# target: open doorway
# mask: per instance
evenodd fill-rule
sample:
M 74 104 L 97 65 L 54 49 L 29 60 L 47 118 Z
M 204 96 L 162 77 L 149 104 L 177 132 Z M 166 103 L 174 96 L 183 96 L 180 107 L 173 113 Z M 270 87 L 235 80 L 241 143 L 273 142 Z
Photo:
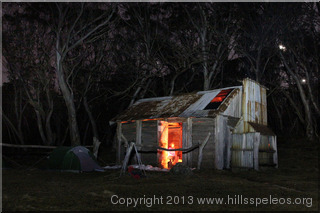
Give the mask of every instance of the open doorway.
M 176 123 L 172 122 L 160 121 L 159 126 L 158 132 L 159 136 L 159 146 L 168 149 L 178 149 L 182 148 L 182 123 Z M 162 150 L 158 151 L 158 158 L 159 166 L 163 168 L 170 169 L 177 163 L 182 161 L 182 151 L 167 151 Z

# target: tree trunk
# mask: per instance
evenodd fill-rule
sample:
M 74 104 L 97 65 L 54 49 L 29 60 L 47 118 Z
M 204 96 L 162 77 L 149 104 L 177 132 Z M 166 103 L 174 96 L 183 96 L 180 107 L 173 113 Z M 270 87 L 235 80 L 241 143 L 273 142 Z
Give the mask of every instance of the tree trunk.
M 133 96 L 129 105 L 129 107 L 133 105 L 135 103 L 136 99 L 138 96 L 143 87 L 143 85 L 146 80 L 146 78 L 144 78 L 141 82 L 137 89 L 136 90 Z
M 93 153 L 96 159 L 98 158 L 98 155 L 99 147 L 101 143 L 99 140 L 99 137 L 97 128 L 95 120 L 92 114 L 89 106 L 87 101 L 87 97 L 85 96 L 84 96 L 83 101 L 84 106 L 87 113 L 90 121 L 91 123 L 93 134 Z
M 24 137 L 22 129 L 22 116 L 26 105 L 22 107 L 22 98 L 21 89 L 18 94 L 17 92 L 16 86 L 15 89 L 15 112 L 17 120 L 18 125 L 17 126 L 17 131 L 19 135 L 19 142 L 20 140 L 21 144 L 24 144 Z M 18 100 L 18 96 L 19 94 L 19 102 Z
M 204 85 L 203 86 L 204 91 L 209 90 L 210 84 L 209 74 L 208 67 L 208 63 L 206 47 L 206 33 L 205 31 L 201 37 L 201 43 L 202 41 L 201 48 L 202 52 L 203 66 Z
M 76 116 L 76 110 L 75 108 L 73 95 L 67 85 L 66 79 L 65 79 L 62 67 L 62 60 L 61 56 L 59 52 L 59 48 L 57 48 L 56 55 L 56 64 L 56 72 L 58 79 L 58 83 L 60 88 L 63 95 L 64 101 L 65 101 L 68 112 L 68 119 L 70 134 L 71 145 L 73 146 L 80 145 L 80 138 L 78 126 Z M 59 47 L 59 39 L 57 39 L 57 47 Z
M 170 85 L 171 90 L 170 88 L 170 94 L 168 95 L 172 96 L 174 92 L 175 83 L 176 79 L 180 74 L 181 73 L 177 73 L 171 80 Z
M 46 120 L 46 128 L 48 144 L 51 145 L 53 145 L 56 140 L 56 136 L 57 135 L 53 134 L 51 126 L 51 119 L 53 111 L 53 101 L 51 99 L 50 92 L 48 88 L 47 87 L 47 92 L 46 90 L 47 95 L 47 99 L 49 107 L 49 112 L 47 113 Z
M 271 96 L 271 99 L 277 114 L 279 121 L 280 132 L 282 133 L 283 131 L 283 124 L 282 113 L 280 111 L 278 106 L 277 105 L 276 101 L 275 101 L 273 96 Z
M 98 139 L 99 139 L 98 131 L 97 128 L 95 120 L 92 114 L 87 101 L 87 97 L 85 96 L 83 99 L 83 104 L 88 115 L 92 128 L 93 136 Z
M 42 140 L 45 145 L 48 145 L 48 141 L 45 133 L 43 127 L 41 116 L 39 110 L 35 108 L 35 111 L 37 119 L 37 123 L 39 132 Z
M 314 140 L 315 136 L 314 125 L 313 126 L 312 114 L 308 98 L 307 97 L 304 89 L 301 83 L 301 79 L 298 76 L 289 66 L 286 60 L 281 52 L 280 51 L 280 55 L 283 61 L 286 68 L 289 73 L 293 78 L 297 86 L 299 93 L 300 97 L 304 107 L 305 119 L 306 135 L 309 140 Z

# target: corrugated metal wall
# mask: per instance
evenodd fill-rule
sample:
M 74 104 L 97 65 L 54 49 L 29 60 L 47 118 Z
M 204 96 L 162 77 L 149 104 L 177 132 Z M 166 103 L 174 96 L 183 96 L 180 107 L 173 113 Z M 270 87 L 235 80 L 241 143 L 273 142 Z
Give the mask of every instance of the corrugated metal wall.
M 276 136 L 271 136 L 261 135 L 261 139 L 259 147 L 259 165 L 269 166 L 274 165 L 273 158 L 273 156 L 275 152 L 274 144 L 272 142 L 273 137 L 275 137 Z
M 232 134 L 231 161 L 232 168 L 253 168 L 257 169 L 262 166 L 277 166 L 278 162 L 277 161 L 277 156 L 276 140 L 276 136 L 272 136 L 262 135 L 259 133 L 245 133 L 241 134 Z M 255 165 L 254 149 L 256 149 L 256 155 L 258 158 Z M 256 148 L 255 144 L 256 142 Z
M 224 115 L 231 116 L 239 118 L 241 117 L 242 109 L 241 110 L 242 96 L 242 88 L 239 88 L 240 91 L 234 96 L 227 108 L 222 114 Z
M 253 168 L 253 161 L 254 137 L 255 133 L 248 133 L 244 134 L 233 134 L 232 136 L 231 159 L 231 167 L 234 168 Z
M 245 79 L 243 82 L 243 97 L 242 104 L 243 120 L 249 122 L 254 122 L 260 124 L 267 125 L 267 112 L 266 93 L 266 89 L 256 82 L 249 79 Z

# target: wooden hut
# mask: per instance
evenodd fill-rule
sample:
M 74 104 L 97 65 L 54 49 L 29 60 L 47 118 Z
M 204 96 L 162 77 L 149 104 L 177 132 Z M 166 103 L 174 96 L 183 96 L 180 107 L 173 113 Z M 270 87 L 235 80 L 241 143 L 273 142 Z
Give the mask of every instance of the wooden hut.
M 241 86 L 237 86 L 176 96 L 141 99 L 113 120 L 117 123 L 117 162 L 122 163 L 129 142 L 134 142 L 138 150 L 143 163 L 169 169 L 174 165 L 179 162 L 191 167 L 200 167 L 198 145 L 207 142 L 202 151 L 201 168 L 214 168 L 218 169 L 231 168 L 253 168 L 257 170 L 262 166 L 269 166 L 278 167 L 276 135 L 267 127 L 267 113 L 266 88 L 253 80 L 247 78 L 243 80 Z M 166 150 L 156 149 L 160 147 Z M 177 151 L 168 151 L 172 149 Z

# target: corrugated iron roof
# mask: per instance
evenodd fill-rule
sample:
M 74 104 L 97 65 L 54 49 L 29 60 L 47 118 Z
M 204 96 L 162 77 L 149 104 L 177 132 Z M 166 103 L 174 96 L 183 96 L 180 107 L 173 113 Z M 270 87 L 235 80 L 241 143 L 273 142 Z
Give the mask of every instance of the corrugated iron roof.
M 210 102 L 214 98 L 215 98 L 220 91 L 226 89 L 234 89 L 242 87 L 240 85 L 235 87 L 231 87 L 208 91 L 202 91 L 197 93 L 174 96 L 161 97 L 144 99 L 139 100 L 133 105 L 113 120 L 120 121 L 126 121 L 146 119 L 168 118 L 173 117 L 213 117 L 217 114 L 213 112 L 221 112 L 220 106 L 217 110 L 203 110 Z M 222 102 L 221 106 L 223 106 L 224 102 Z M 225 101 L 227 102 L 228 96 Z

